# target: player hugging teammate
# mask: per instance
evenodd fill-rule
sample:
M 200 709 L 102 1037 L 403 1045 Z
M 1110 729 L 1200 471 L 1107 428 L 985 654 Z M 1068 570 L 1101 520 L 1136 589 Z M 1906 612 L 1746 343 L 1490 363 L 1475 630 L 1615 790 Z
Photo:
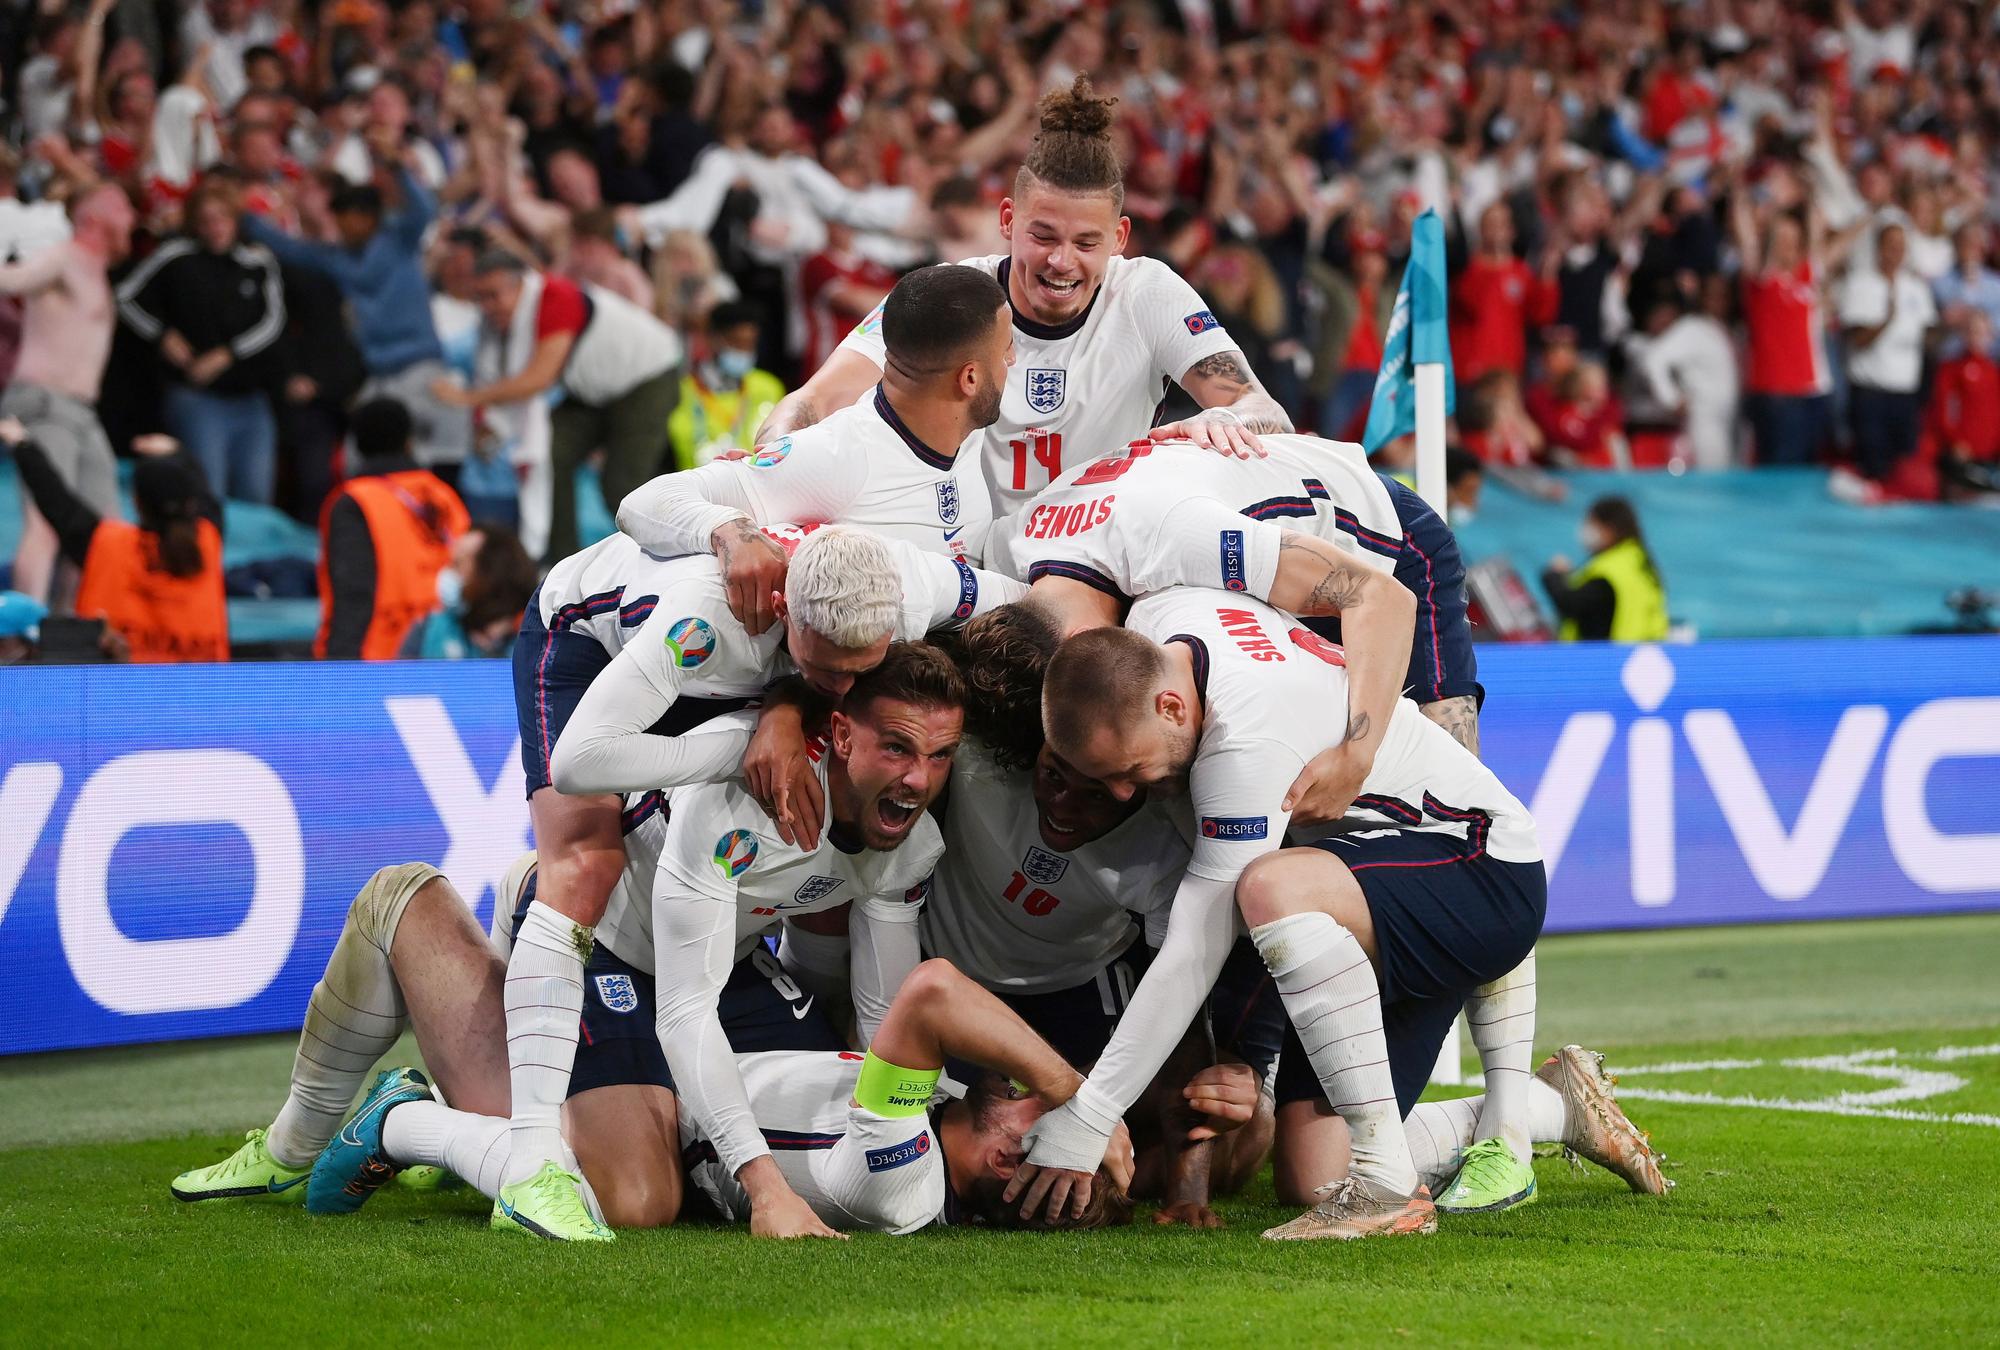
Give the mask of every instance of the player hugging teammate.
M 1296 434 L 1196 292 L 1159 261 L 1130 258 L 1109 106 L 1082 81 L 1043 100 L 1041 131 L 999 216 L 1010 254 L 912 272 L 740 457 L 654 480 L 625 500 L 619 534 L 555 566 L 522 621 L 514 689 L 538 851 L 512 869 L 486 935 L 435 867 L 391 861 L 358 895 L 309 1007 L 284 1107 L 229 1157 L 174 1179 L 181 1200 L 265 1196 L 344 1214 L 406 1168 L 445 1168 L 493 1199 L 492 1226 L 558 1240 L 609 1241 L 615 1228 L 671 1224 L 691 1200 L 766 1237 L 908 1232 L 936 1222 L 1098 1227 L 1151 1197 L 1163 1222 L 1218 1225 L 1212 1205 L 1274 1157 L 1279 1196 L 1310 1208 L 1268 1238 L 1431 1233 L 1438 1213 L 1505 1209 L 1535 1199 L 1531 1145 L 1556 1141 L 1653 1194 L 1665 1191 L 1656 1156 L 1615 1104 L 1596 1057 L 1573 1047 L 1534 1067 L 1534 962 L 1547 890 L 1533 819 L 1476 756 L 1478 699 L 1457 548 L 1439 518 L 1347 444 Z M 1418 1103 L 1444 1035 L 1464 1008 L 1485 1074 L 1483 1097 Z M 1205 410 L 1182 423 L 1149 426 L 1165 382 L 1178 381 Z M 408 1027 L 428 1070 L 373 1068 Z

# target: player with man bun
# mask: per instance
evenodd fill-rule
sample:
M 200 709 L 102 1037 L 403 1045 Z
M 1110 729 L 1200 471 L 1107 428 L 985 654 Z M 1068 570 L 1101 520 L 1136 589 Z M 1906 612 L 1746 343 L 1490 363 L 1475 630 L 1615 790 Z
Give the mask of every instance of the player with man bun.
M 963 260 L 1000 281 L 1011 312 L 1017 358 L 1008 376 L 998 419 L 982 433 L 978 452 L 997 518 L 1016 512 L 1065 470 L 1145 435 L 1170 381 L 1179 383 L 1206 411 L 1173 428 L 1207 447 L 1241 455 L 1256 453 L 1256 434 L 1291 431 L 1290 419 L 1251 374 L 1248 361 L 1195 290 L 1160 260 L 1123 257 L 1132 222 L 1123 215 L 1124 180 L 1111 132 L 1116 99 L 1097 97 L 1081 74 L 1070 88 L 1043 97 L 1038 135 L 998 213 L 1009 254 Z M 888 363 L 879 311 L 863 321 L 805 386 L 783 401 L 757 434 L 761 443 L 811 424 L 848 405 L 874 382 Z

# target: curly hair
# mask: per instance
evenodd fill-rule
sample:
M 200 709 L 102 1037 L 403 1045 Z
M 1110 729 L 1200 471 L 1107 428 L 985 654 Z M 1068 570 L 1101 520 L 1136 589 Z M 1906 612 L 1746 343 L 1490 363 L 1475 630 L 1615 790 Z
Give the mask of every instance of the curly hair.
M 966 682 L 966 731 L 983 744 L 1000 768 L 1031 771 L 1044 741 L 1041 705 L 1042 676 L 1062 638 L 1058 624 L 1042 609 L 1029 600 L 999 607 L 977 617 L 949 641 Z

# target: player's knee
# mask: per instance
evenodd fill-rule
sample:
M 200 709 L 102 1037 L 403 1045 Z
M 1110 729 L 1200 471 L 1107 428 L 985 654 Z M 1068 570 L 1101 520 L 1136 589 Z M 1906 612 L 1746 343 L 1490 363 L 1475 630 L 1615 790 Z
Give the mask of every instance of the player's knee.
M 1296 856 L 1297 850 L 1283 850 L 1260 856 L 1245 869 L 1237 882 L 1236 901 L 1246 924 L 1254 928 L 1311 907 L 1308 897 L 1310 890 L 1309 861 Z
M 602 918 L 610 897 L 622 877 L 626 861 L 623 851 L 577 850 L 543 860 L 537 900 L 580 923 L 593 924 Z
M 616 1186 L 596 1189 L 605 1224 L 614 1228 L 658 1228 L 672 1225 L 677 1218 L 682 1201 L 682 1188 L 675 1179 L 643 1169 L 630 1176 L 621 1178 Z
M 350 906 L 348 923 L 366 940 L 385 953 L 391 949 L 395 932 L 408 906 L 425 887 L 434 882 L 449 889 L 449 884 L 437 868 L 427 863 L 418 862 L 387 866 L 377 870 L 363 886 Z

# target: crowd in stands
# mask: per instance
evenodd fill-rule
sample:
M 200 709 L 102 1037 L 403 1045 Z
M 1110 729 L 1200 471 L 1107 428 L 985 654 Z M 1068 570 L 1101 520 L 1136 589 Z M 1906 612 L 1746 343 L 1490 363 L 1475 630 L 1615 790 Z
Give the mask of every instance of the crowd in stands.
M 111 460 L 146 435 L 171 434 L 213 495 L 276 505 L 320 529 L 329 552 L 367 546 L 348 484 L 372 472 L 354 448 L 357 410 L 398 403 L 412 420 L 409 449 L 390 474 L 425 473 L 451 496 L 419 503 L 426 528 L 462 514 L 508 576 L 576 546 L 575 468 L 593 462 L 609 504 L 638 480 L 746 444 L 765 415 L 913 265 L 1003 251 L 995 210 L 1032 135 L 1036 98 L 1082 73 L 1116 96 L 1134 250 L 1164 258 L 1194 284 L 1300 428 L 1358 440 L 1415 216 L 1435 206 L 1447 225 L 1458 445 L 1497 477 L 1555 495 L 1554 469 L 1835 465 L 1834 490 L 1853 499 L 2000 500 L 2000 283 L 1993 238 L 2000 129 L 2000 4 L 1928 0 L 1629 0 L 1578 6 L 1550 0 L 522 0 L 33 0 L 0 8 L 0 80 L 9 139 L 0 165 L 0 414 L 20 419 L 64 493 L 68 540 L 38 516 L 24 534 L 12 585 L 59 599 L 80 522 L 118 514 Z M 408 560 L 378 544 L 369 558 L 322 557 L 323 572 L 380 575 Z

